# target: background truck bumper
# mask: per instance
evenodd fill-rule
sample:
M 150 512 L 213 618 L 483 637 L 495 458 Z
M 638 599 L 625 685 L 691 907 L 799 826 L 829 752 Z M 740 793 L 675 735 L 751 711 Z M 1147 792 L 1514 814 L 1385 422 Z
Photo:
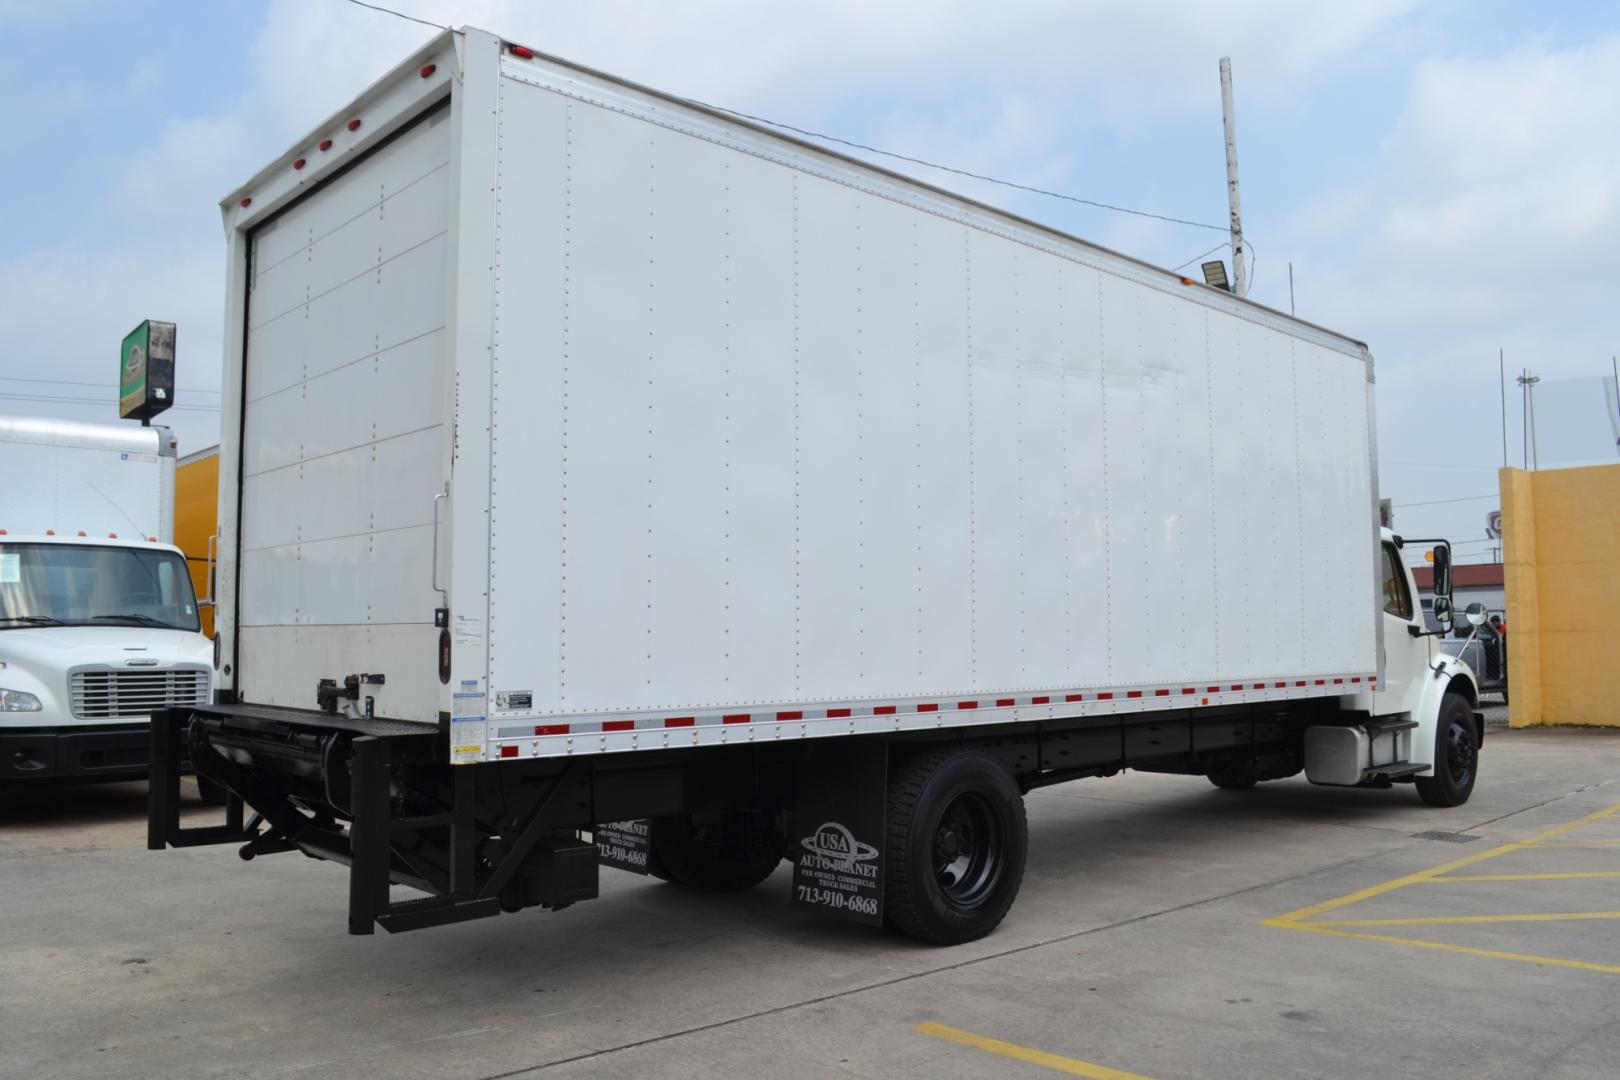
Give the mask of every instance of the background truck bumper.
M 146 722 L 79 728 L 0 730 L 0 782 L 51 779 L 104 780 L 137 779 L 147 776 L 149 757 L 149 726 Z

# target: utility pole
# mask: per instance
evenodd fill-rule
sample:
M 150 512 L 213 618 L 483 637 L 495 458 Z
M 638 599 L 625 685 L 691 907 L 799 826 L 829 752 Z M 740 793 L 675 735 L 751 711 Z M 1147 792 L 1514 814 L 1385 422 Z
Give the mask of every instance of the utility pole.
M 1235 114 L 1230 57 L 1222 57 L 1219 62 L 1221 82 L 1230 221 L 1231 243 L 1233 255 L 1233 294 L 1240 297 L 1246 296 L 1248 285 L 1242 229 L 1235 126 Z
M 1508 467 L 1507 421 L 1506 416 L 1505 391 L 1505 366 L 1504 350 L 1499 347 L 1499 387 L 1501 398 L 1501 413 L 1503 464 L 1504 469 Z
M 1523 368 L 1521 375 L 1516 381 L 1521 385 L 1523 408 L 1524 467 L 1529 470 L 1538 466 L 1538 457 L 1535 450 L 1533 387 L 1541 381 L 1539 376 L 1533 375 Z

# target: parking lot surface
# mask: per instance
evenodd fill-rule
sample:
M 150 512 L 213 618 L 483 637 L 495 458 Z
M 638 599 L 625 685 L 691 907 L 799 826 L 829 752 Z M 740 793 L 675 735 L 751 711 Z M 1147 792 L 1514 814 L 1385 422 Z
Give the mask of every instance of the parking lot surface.
M 1620 731 L 1491 731 L 1473 801 L 1452 811 L 1424 807 L 1409 786 L 1387 791 L 1315 788 L 1299 779 L 1225 793 L 1196 778 L 1136 774 L 1057 787 L 1030 795 L 1031 864 L 1009 920 L 985 941 L 945 950 L 788 911 L 786 870 L 751 894 L 716 897 L 605 870 L 601 899 L 558 913 L 533 911 L 393 937 L 347 937 L 345 871 L 290 853 L 243 864 L 229 846 L 153 853 L 144 848 L 144 784 L 0 792 L 0 901 L 6 940 L 0 986 L 4 1077 L 755 1077 L 1192 1077 L 1317 1076 L 1613 1077 L 1620 1054 Z

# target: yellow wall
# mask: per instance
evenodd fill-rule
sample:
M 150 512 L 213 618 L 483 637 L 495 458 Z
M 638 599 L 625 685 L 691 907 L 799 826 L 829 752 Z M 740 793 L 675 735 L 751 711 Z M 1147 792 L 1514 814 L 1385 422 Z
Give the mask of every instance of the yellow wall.
M 194 588 L 199 599 L 207 594 L 207 562 L 209 537 L 216 534 L 219 457 L 215 454 L 177 467 L 176 472 L 174 541 L 187 555 Z M 204 632 L 212 637 L 214 612 L 212 606 L 204 606 L 201 613 Z
M 1531 472 L 1508 468 L 1500 471 L 1503 522 L 1511 703 L 1510 722 L 1515 727 L 1554 724 L 1620 726 L 1620 464 Z

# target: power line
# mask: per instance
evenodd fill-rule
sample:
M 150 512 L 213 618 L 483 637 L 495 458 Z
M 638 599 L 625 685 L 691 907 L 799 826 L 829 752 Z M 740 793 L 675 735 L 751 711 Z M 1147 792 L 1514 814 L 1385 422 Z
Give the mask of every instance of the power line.
M 116 399 L 86 398 L 75 398 L 45 395 L 31 395 L 0 393 L 0 400 L 7 400 L 24 402 L 105 407 L 116 404 Z M 181 410 L 218 412 L 221 406 L 205 404 L 174 404 L 169 408 Z
M 1208 256 L 1222 249 L 1230 246 L 1230 241 L 1223 241 L 1223 242 L 1208 250 L 1187 260 L 1173 268 L 1170 272 L 1175 273 L 1195 262 L 1202 260 Z
M 36 378 L 0 375 L 0 381 L 11 381 L 31 383 L 54 384 L 88 387 L 99 389 L 113 389 L 118 384 L 76 380 Z M 177 392 L 188 393 L 198 393 L 219 394 L 223 391 L 216 389 L 190 388 L 177 388 Z
M 687 97 L 687 103 L 704 108 L 820 140 L 980 181 L 1113 212 L 1137 216 L 1170 223 L 1220 232 L 1228 232 L 1228 226 L 1210 224 L 1116 205 L 1002 179 L 879 148 Z M 449 29 L 449 27 L 362 0 L 347 0 L 352 4 L 439 29 Z
M 1383 459 L 1382 464 L 1388 464 L 1423 467 L 1458 469 L 1483 469 L 1496 471 L 1497 467 L 1493 465 L 1476 465 L 1415 461 L 1396 459 Z
M 1221 232 L 1227 231 L 1227 226 L 1210 224 L 1119 206 L 994 177 L 879 148 L 705 102 L 687 97 L 688 103 L 802 135 L 977 180 L 1109 211 L 1143 217 L 1175 224 Z
M 1500 499 L 1500 493 L 1491 493 L 1482 495 L 1456 498 L 1399 504 L 1394 504 L 1394 509 L 1439 505 L 1488 499 Z
M 402 19 L 443 30 L 449 30 L 448 26 L 420 18 L 389 8 L 359 0 L 347 0 L 352 4 L 375 11 L 389 14 Z

